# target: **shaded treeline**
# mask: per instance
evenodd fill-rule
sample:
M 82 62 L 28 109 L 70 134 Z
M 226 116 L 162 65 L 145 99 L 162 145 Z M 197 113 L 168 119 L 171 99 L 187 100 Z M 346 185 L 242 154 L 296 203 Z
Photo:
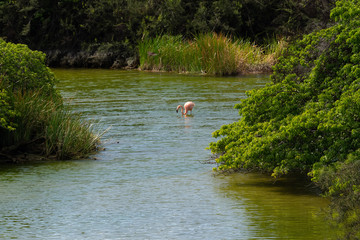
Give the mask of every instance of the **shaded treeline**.
M 334 0 L 303 0 L 299 1 L 291 0 L 284 1 L 270 0 L 242 0 L 238 1 L 228 0 L 211 1 L 207 0 L 195 1 L 189 0 L 48 0 L 6 0 L 0 2 L 0 36 L 11 42 L 27 44 L 31 49 L 41 50 L 47 53 L 50 65 L 59 65 L 85 67 L 121 67 L 134 64 L 134 57 L 137 53 L 138 42 L 146 37 L 155 37 L 161 35 L 181 35 L 188 39 L 200 33 L 214 32 L 252 40 L 260 44 L 264 39 L 278 36 L 293 36 L 325 27 L 329 20 L 329 12 L 333 5 Z

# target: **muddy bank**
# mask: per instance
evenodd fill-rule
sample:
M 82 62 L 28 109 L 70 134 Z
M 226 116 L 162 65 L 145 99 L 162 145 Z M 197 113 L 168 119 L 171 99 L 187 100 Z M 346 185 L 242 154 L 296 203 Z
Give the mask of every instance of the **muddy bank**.
M 21 142 L 17 144 L 4 147 L 0 149 L 0 165 L 3 164 L 21 163 L 32 162 L 55 161 L 58 160 L 68 160 L 66 159 L 59 159 L 59 152 L 53 152 L 49 154 L 46 154 L 45 145 L 45 138 L 37 138 L 39 139 L 32 140 L 25 142 Z M 103 151 L 106 149 L 98 145 L 94 151 L 89 153 L 90 154 L 84 158 L 88 159 L 97 160 L 92 154 L 98 151 Z M 83 157 L 68 158 L 71 159 L 82 159 Z
M 43 51 L 47 54 L 47 65 L 51 67 L 58 67 L 81 68 L 112 68 L 116 69 L 129 68 L 135 68 L 139 65 L 138 63 L 138 59 L 136 56 L 128 57 L 123 56 L 109 52 L 98 52 L 92 53 L 84 51 L 76 52 L 72 51 L 56 50 Z
M 54 158 L 54 156 L 46 156 L 44 155 L 44 151 L 45 139 L 43 138 L 39 138 L 25 142 L 24 141 L 13 145 L 5 146 L 4 147 L 0 149 L 0 163 L 16 163 L 32 161 L 42 161 L 46 159 Z
M 114 43 L 109 43 L 105 44 L 95 44 L 85 47 L 80 50 L 66 49 L 61 49 L 41 50 L 46 53 L 47 59 L 47 65 L 51 67 L 83 68 L 99 68 L 130 69 L 138 67 L 139 63 L 139 59 L 135 50 L 129 47 Z

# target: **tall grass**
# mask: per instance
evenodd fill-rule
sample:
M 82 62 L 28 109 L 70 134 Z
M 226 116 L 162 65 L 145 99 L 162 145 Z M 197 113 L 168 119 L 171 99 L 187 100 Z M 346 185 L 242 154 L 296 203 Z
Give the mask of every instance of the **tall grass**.
M 140 69 L 145 70 L 172 71 L 181 72 L 204 73 L 214 75 L 230 75 L 234 74 L 258 71 L 270 70 L 280 52 L 285 46 L 284 41 L 273 42 L 264 48 L 256 46 L 249 41 L 239 40 L 233 40 L 221 34 L 210 33 L 208 34 L 202 34 L 194 38 L 193 41 L 184 40 L 181 36 L 170 36 L 166 35 L 144 40 L 139 44 L 140 64 Z
M 85 156 L 96 150 L 97 145 L 100 141 L 100 134 L 94 134 L 94 125 L 90 122 L 86 121 L 78 114 L 74 113 L 67 109 L 61 109 L 63 110 L 53 112 L 50 117 L 44 133 L 46 141 L 45 142 L 45 147 L 46 155 L 55 155 L 59 159 L 79 157 Z
M 27 147 L 26 152 L 39 154 L 54 157 L 57 159 L 79 158 L 88 155 L 96 150 L 100 141 L 101 134 L 96 130 L 91 122 L 85 120 L 78 114 L 73 112 L 64 106 L 60 98 L 49 96 L 45 96 L 39 92 L 29 92 L 25 94 L 13 94 L 14 107 L 18 114 L 15 121 L 16 125 L 16 131 L 6 131 L 2 133 L 1 146 L 18 146 Z

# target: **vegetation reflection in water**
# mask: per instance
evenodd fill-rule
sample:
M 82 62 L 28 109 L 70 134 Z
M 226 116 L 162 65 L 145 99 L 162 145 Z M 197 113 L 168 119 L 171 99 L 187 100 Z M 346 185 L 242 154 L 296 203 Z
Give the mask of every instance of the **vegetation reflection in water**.
M 233 107 L 245 94 L 246 90 L 263 86 L 268 82 L 268 76 L 251 76 L 222 78 L 130 71 L 88 70 L 68 70 L 54 69 L 56 75 L 61 81 L 58 87 L 64 97 L 69 99 L 75 110 L 92 119 L 100 119 L 105 128 L 112 127 L 103 137 L 105 150 L 94 157 L 98 160 L 61 162 L 2 167 L 0 174 L 1 187 L 0 192 L 0 238 L 34 239 L 234 239 L 332 239 L 332 234 L 321 213 L 321 208 L 326 207 L 327 201 L 319 197 L 305 183 L 292 179 L 274 183 L 274 179 L 258 174 L 238 174 L 214 177 L 211 171 L 212 165 L 201 163 L 210 160 L 210 152 L 205 149 L 212 138 L 210 134 L 224 124 L 234 122 L 239 116 Z M 185 118 L 175 113 L 176 106 L 189 100 L 194 101 L 196 106 L 192 117 Z

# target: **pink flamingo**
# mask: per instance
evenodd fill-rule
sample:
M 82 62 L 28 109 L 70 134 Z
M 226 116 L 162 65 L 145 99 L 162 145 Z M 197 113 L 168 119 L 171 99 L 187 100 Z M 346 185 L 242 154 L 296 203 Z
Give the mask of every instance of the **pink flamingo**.
M 186 115 L 190 110 L 192 113 L 192 110 L 195 105 L 196 104 L 190 101 L 188 103 L 187 101 L 184 105 L 184 108 L 182 105 L 178 105 L 176 110 L 177 114 L 180 107 L 181 109 L 181 111 L 182 115 Z M 185 108 L 185 113 L 184 111 Z

